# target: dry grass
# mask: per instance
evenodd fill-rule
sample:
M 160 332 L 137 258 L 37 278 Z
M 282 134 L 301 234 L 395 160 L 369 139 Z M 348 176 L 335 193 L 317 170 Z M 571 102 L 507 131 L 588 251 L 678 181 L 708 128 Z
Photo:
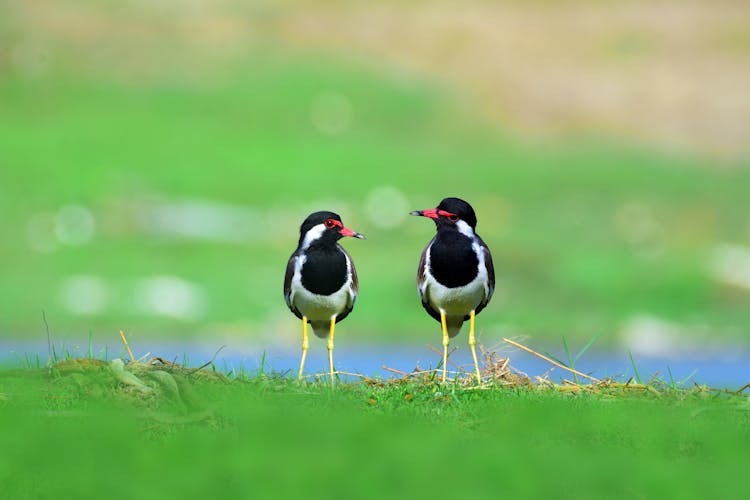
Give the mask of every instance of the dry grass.
M 482 384 L 477 384 L 474 377 L 473 366 L 467 368 L 451 363 L 455 369 L 447 371 L 452 378 L 448 385 L 466 390 L 492 390 L 500 388 L 559 392 L 560 393 L 581 393 L 611 397 L 641 394 L 656 397 L 662 396 L 666 392 L 684 391 L 686 393 L 712 395 L 725 394 L 735 396 L 742 395 L 750 386 L 750 382 L 737 390 L 711 387 L 696 383 L 691 387 L 679 387 L 672 383 L 668 383 L 655 376 L 646 383 L 636 382 L 632 377 L 624 382 L 610 378 L 600 379 L 566 366 L 514 340 L 504 338 L 503 341 L 516 348 L 523 350 L 544 360 L 554 367 L 559 368 L 588 381 L 588 383 L 563 379 L 561 383 L 556 383 L 549 378 L 549 372 L 532 377 L 511 367 L 510 357 L 502 357 L 496 352 L 482 350 L 483 361 L 481 368 Z M 438 385 L 441 369 L 431 369 L 425 370 L 417 367 L 411 372 L 405 372 L 384 366 L 382 367 L 396 376 L 389 379 L 376 379 L 358 374 L 340 372 L 338 374 L 359 377 L 366 385 L 383 388 L 408 384 L 429 387 Z
M 750 18 L 750 3 L 738 1 L 702 2 L 693 1 L 631 2 L 470 2 L 413 3 L 397 10 L 392 3 L 372 7 L 361 4 L 291 11 L 282 24 L 283 37 L 304 47 L 314 46 L 363 53 L 371 59 L 395 63 L 444 79 L 470 97 L 471 105 L 499 122 L 530 132 L 558 135 L 582 131 L 629 136 L 648 141 L 731 155 L 747 151 L 750 133 L 746 118 L 750 111 L 750 43 L 746 28 Z

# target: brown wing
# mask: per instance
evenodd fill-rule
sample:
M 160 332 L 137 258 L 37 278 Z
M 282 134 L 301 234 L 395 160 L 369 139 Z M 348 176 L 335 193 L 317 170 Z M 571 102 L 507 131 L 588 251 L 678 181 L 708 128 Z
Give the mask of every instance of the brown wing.
M 439 322 L 441 321 L 440 312 L 433 309 L 429 302 L 429 298 L 428 291 L 426 287 L 426 257 L 429 249 L 435 240 L 435 238 L 433 238 L 423 251 L 419 263 L 417 275 L 417 287 L 420 297 L 422 305 L 428 314 Z
M 302 319 L 302 315 L 294 306 L 292 302 L 292 282 L 297 256 L 297 252 L 294 252 L 288 261 L 285 274 L 284 285 L 284 298 L 289 309 L 300 319 Z
M 357 272 L 353 260 L 343 247 L 339 246 L 339 248 L 345 255 L 350 265 L 351 273 L 352 276 L 350 288 L 350 301 L 347 305 L 346 309 L 336 317 L 337 322 L 343 321 L 349 314 L 352 311 L 358 295 L 359 289 L 359 284 Z
M 430 245 L 428 245 L 423 251 L 420 258 L 416 279 L 417 287 L 420 297 L 420 299 L 424 300 L 425 284 L 426 279 L 425 274 L 426 259 L 427 251 Z
M 359 289 L 359 284 L 357 272 L 355 267 L 353 261 L 347 253 L 347 256 L 351 265 L 352 280 L 351 287 L 353 293 L 354 301 L 358 295 Z
M 485 265 L 488 275 L 487 292 L 484 300 L 480 303 L 475 312 L 476 315 L 487 306 L 494 292 L 495 286 L 495 273 L 494 266 L 490 250 L 484 242 L 479 238 L 480 245 L 484 253 Z

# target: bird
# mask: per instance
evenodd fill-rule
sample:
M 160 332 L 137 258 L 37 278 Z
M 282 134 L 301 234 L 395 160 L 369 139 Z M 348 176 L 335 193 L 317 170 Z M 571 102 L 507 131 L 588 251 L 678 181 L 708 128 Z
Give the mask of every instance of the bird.
M 284 295 L 287 306 L 302 322 L 302 354 L 299 368 L 298 379 L 302 380 L 309 343 L 308 338 L 308 323 L 318 338 L 327 338 L 327 344 L 331 386 L 334 386 L 334 367 L 333 363 L 334 333 L 336 323 L 344 320 L 352 310 L 358 295 L 359 283 L 355 266 L 351 257 L 338 242 L 342 237 L 352 237 L 365 240 L 365 236 L 344 226 L 339 215 L 329 211 L 319 211 L 309 215 L 300 226 L 300 236 L 297 248 L 288 260 L 284 282 Z
M 427 313 L 441 323 L 443 351 L 442 382 L 446 382 L 449 339 L 457 336 L 465 320 L 470 320 L 469 344 L 472 353 L 477 382 L 481 384 L 481 376 L 476 353 L 475 318 L 490 302 L 495 289 L 495 272 L 490 250 L 476 232 L 477 219 L 471 204 L 459 198 L 449 197 L 443 199 L 435 209 L 412 211 L 410 215 L 428 217 L 436 223 L 436 234 L 422 252 L 417 274 L 417 287 L 422 304 Z

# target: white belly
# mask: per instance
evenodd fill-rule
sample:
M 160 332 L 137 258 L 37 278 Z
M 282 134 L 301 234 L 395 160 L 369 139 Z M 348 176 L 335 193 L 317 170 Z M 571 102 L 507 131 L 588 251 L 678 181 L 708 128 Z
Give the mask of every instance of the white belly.
M 331 320 L 333 316 L 337 316 L 345 310 L 350 299 L 349 288 L 349 281 L 347 281 L 342 288 L 330 295 L 322 295 L 311 293 L 301 286 L 296 290 L 293 300 L 294 307 L 311 322 L 326 322 Z
M 430 305 L 436 310 L 443 310 L 448 317 L 457 316 L 462 317 L 468 315 L 471 311 L 476 309 L 484 300 L 486 293 L 485 281 L 480 274 L 473 281 L 463 287 L 447 288 L 431 278 L 427 284 L 427 294 Z

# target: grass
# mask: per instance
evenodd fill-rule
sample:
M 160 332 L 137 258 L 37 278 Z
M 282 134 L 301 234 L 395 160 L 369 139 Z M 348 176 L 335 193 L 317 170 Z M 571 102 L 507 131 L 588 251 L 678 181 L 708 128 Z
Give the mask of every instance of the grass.
M 463 195 L 478 209 L 481 233 L 492 249 L 499 278 L 496 298 L 477 321 L 486 346 L 509 331 L 532 335 L 541 346 L 560 337 L 571 369 L 599 335 L 605 346 L 634 315 L 651 315 L 679 325 L 681 340 L 693 327 L 717 340 L 746 340 L 750 298 L 744 290 L 717 282 L 710 267 L 717 243 L 747 244 L 746 194 L 750 179 L 746 160 L 720 166 L 703 157 L 687 158 L 591 137 L 571 137 L 563 143 L 525 142 L 496 129 L 440 84 L 318 53 L 295 53 L 262 46 L 264 30 L 285 32 L 279 12 L 254 5 L 261 17 L 239 38 L 216 38 L 175 13 L 80 5 L 52 24 L 49 9 L 13 10 L 0 20 L 9 57 L 0 61 L 0 257 L 3 263 L 0 339 L 37 336 L 43 322 L 49 339 L 88 338 L 88 349 L 75 354 L 49 341 L 51 364 L 25 356 L 22 369 L 0 369 L 0 496 L 11 498 L 170 498 L 174 497 L 345 498 L 423 497 L 668 498 L 749 498 L 745 477 L 750 434 L 748 396 L 674 380 L 644 379 L 631 354 L 634 380 L 594 380 L 582 372 L 561 385 L 511 375 L 501 362 L 490 366 L 499 379 L 480 388 L 461 382 L 440 386 L 433 372 L 329 386 L 324 377 L 301 385 L 268 371 L 264 354 L 257 372 L 241 365 L 222 372 L 211 363 L 201 370 L 158 360 L 153 364 L 122 363 L 128 348 L 94 353 L 93 335 L 112 338 L 114 324 L 142 338 L 167 335 L 184 342 L 207 335 L 258 343 L 274 338 L 297 340 L 296 324 L 281 300 L 281 272 L 297 240 L 296 227 L 309 211 L 323 207 L 339 210 L 348 225 L 368 235 L 368 242 L 345 242 L 358 266 L 362 288 L 356 310 L 340 331 L 353 339 L 412 342 L 437 337 L 437 328 L 420 309 L 413 282 L 418 256 L 434 229 L 413 219 L 384 227 L 410 210 L 433 206 L 443 195 Z M 178 237 L 148 230 L 152 207 L 187 202 L 254 210 L 253 229 L 265 236 L 233 242 Z M 144 305 L 143 280 L 167 274 L 193 283 L 205 303 L 186 316 L 158 314 Z M 326 133 L 311 116 L 316 104 L 333 95 L 351 106 L 351 124 L 337 135 Z M 67 245 L 61 208 L 80 204 L 92 213 L 97 229 L 89 242 Z M 558 87 L 521 49 L 503 73 Z M 443 74 L 482 84 L 446 61 L 467 58 L 459 51 L 434 51 L 425 46 Z M 408 207 L 386 202 L 374 209 L 366 202 L 377 187 L 392 186 L 404 195 Z M 75 276 L 95 277 L 102 286 L 90 294 L 101 307 L 88 310 L 83 291 L 66 287 Z M 481 42 L 478 75 L 486 75 L 487 43 Z M 513 106 L 534 113 L 536 103 L 512 98 Z M 501 92 L 534 86 L 490 82 Z M 533 11 L 569 31 L 568 20 Z M 567 63 L 577 83 L 587 72 Z M 315 45 L 314 35 L 295 43 Z M 627 111 L 641 121 L 639 107 Z M 586 344 L 577 354 L 568 347 Z
M 602 497 L 745 497 L 749 488 L 740 478 L 750 437 L 750 406 L 745 396 L 701 389 L 675 389 L 659 385 L 660 392 L 627 390 L 620 386 L 573 393 L 550 387 L 519 384 L 475 389 L 458 383 L 441 386 L 428 377 L 341 384 L 332 392 L 326 382 L 301 384 L 265 373 L 229 378 L 211 369 L 197 370 L 160 362 L 150 368 L 132 363 L 124 370 L 137 376 L 145 387 L 127 382 L 103 361 L 85 358 L 61 361 L 46 369 L 2 370 L 0 383 L 0 488 L 10 499 L 55 496 L 87 498 L 105 494 L 117 498 L 215 495 L 331 498 L 454 495 L 496 498 L 499 491 L 508 496 Z
M 631 351 L 628 351 L 629 356 L 635 377 L 636 381 L 641 384 L 641 378 L 639 373 L 637 367 L 636 363 L 634 359 Z

